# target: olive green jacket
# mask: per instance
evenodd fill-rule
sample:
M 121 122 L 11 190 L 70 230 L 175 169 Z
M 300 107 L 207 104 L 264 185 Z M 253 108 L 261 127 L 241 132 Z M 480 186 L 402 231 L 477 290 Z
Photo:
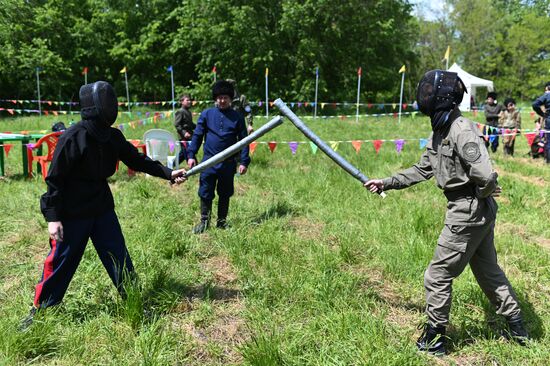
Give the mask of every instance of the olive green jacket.
M 448 200 L 447 211 L 445 223 L 455 225 L 478 226 L 492 221 L 496 218 L 497 204 L 491 195 L 497 187 L 497 173 L 493 171 L 490 159 L 482 135 L 473 122 L 461 116 L 460 111 L 454 110 L 450 118 L 455 118 L 447 132 L 434 132 L 430 137 L 426 150 L 422 155 L 419 162 L 411 167 L 383 180 L 384 190 L 397 189 L 402 189 L 427 180 L 435 176 L 437 186 L 442 189 Z

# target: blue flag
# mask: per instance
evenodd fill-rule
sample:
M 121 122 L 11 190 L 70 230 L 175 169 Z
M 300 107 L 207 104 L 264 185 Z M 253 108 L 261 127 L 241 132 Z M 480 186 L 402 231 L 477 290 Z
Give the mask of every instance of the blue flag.
M 320 76 L 319 75 L 319 67 L 316 67 L 316 77 Z
M 173 72 L 173 66 L 171 65 L 167 68 L 167 72 Z

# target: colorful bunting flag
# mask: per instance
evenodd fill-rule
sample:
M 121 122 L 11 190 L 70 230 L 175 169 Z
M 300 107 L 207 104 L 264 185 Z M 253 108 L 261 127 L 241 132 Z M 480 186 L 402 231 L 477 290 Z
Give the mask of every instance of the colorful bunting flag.
M 338 147 L 340 143 L 341 142 L 335 141 L 334 141 L 330 142 L 330 144 L 331 148 L 335 151 L 337 151 Z
M 298 146 L 298 142 L 289 142 L 288 144 L 291 151 L 293 155 L 295 155 L 297 151 Z
M 375 140 L 372 142 L 376 152 L 378 154 L 383 142 L 382 140 Z
M 277 142 L 271 141 L 272 142 L 268 142 L 268 146 L 271 152 L 272 153 L 273 153 L 277 146 Z
M 14 144 L 4 144 L 4 149 L 6 157 L 8 157 L 8 155 L 13 145 Z
M 355 140 L 351 142 L 357 154 L 358 154 L 361 148 L 363 142 L 361 141 Z
M 536 136 L 536 133 L 526 133 L 525 136 L 527 139 L 527 141 L 530 147 L 532 145 Z
M 427 145 L 428 141 L 428 139 L 420 139 L 419 145 L 420 149 L 424 149 Z
M 250 155 L 253 155 L 256 149 L 258 143 L 255 141 L 249 144 L 249 151 Z
M 405 143 L 405 140 L 403 139 L 399 139 L 394 141 L 396 148 L 397 153 L 399 153 L 401 152 L 403 147 Z
M 169 149 L 170 153 L 173 153 L 175 148 L 175 142 L 173 141 L 168 141 Z
M 318 146 L 314 144 L 314 143 L 310 141 L 309 144 L 313 154 L 315 155 L 318 149 Z

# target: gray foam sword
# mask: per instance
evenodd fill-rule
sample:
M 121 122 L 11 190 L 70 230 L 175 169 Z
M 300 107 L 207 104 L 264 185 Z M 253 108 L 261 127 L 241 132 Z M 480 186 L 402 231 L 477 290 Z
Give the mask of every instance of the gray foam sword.
M 252 142 L 256 140 L 268 132 L 279 126 L 283 123 L 283 119 L 281 116 L 277 116 L 246 137 L 217 154 L 195 166 L 186 172 L 184 176 L 189 177 L 197 174 L 229 158 L 237 153 Z
M 280 111 L 284 115 L 310 140 L 322 151 L 331 158 L 334 162 L 351 175 L 362 183 L 366 183 L 369 179 L 358 169 L 336 152 L 315 134 L 312 130 L 293 113 L 283 101 L 280 99 L 275 100 L 274 104 Z M 382 191 L 377 192 L 383 199 L 387 195 Z

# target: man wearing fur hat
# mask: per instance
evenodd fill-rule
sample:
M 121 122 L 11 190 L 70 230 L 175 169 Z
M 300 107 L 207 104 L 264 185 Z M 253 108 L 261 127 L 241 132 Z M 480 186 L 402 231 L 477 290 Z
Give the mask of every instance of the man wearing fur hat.
M 197 164 L 195 156 L 204 140 L 204 161 L 229 147 L 247 136 L 247 130 L 243 116 L 231 107 L 232 100 L 235 92 L 232 84 L 225 80 L 219 80 L 213 85 L 212 94 L 216 106 L 202 112 L 198 120 L 188 151 L 188 164 L 190 168 Z M 225 229 L 227 225 L 227 216 L 229 209 L 229 201 L 234 192 L 234 176 L 237 169 L 237 156 L 233 156 L 201 173 L 198 193 L 200 200 L 200 208 L 201 216 L 199 224 L 194 227 L 193 231 L 196 235 L 204 232 L 209 228 L 213 200 L 216 192 L 218 193 L 218 201 L 217 228 Z M 239 153 L 239 161 L 238 172 L 242 175 L 246 173 L 250 160 L 248 146 Z
M 497 94 L 494 92 L 489 92 L 487 95 L 487 100 L 484 109 L 486 120 L 486 129 L 485 127 L 486 135 L 490 136 L 486 141 L 486 147 L 491 146 L 491 151 L 496 152 L 499 144 L 498 131 L 498 126 L 499 118 L 501 113 L 504 109 L 497 101 Z

